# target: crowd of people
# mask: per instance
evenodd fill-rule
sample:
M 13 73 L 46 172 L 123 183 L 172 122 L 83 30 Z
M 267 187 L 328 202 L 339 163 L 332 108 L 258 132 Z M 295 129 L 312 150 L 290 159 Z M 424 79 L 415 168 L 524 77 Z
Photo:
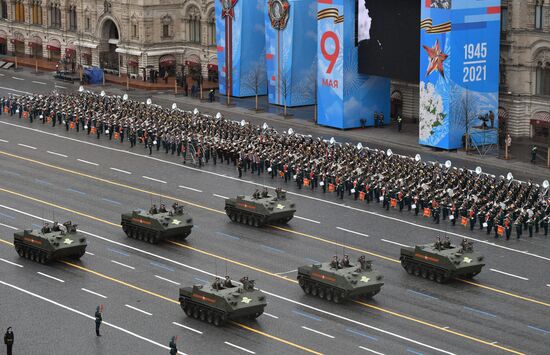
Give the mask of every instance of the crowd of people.
M 66 131 L 95 136 L 99 139 L 119 140 L 121 144 L 129 141 L 131 149 L 141 144 L 150 154 L 161 150 L 166 154 L 182 156 L 184 163 L 191 160 L 200 166 L 209 163 L 234 165 L 240 177 L 243 173 L 266 174 L 272 179 L 280 179 L 286 183 L 295 183 L 298 189 L 307 188 L 335 194 L 338 199 L 350 198 L 367 204 L 377 203 L 387 210 L 410 211 L 433 219 L 434 224 L 446 219 L 453 225 L 459 224 L 471 229 L 479 228 L 494 236 L 509 239 L 514 229 L 517 239 L 525 233 L 531 237 L 541 230 L 547 235 L 550 214 L 548 184 L 539 185 L 532 182 L 521 182 L 510 176 L 496 176 L 435 162 L 423 162 L 419 156 L 410 157 L 348 144 L 343 144 L 288 132 L 278 132 L 266 125 L 258 126 L 244 121 L 240 122 L 225 119 L 219 114 L 214 117 L 194 112 L 180 110 L 175 107 L 167 108 L 122 97 L 86 92 L 74 94 L 33 95 L 1 98 L 1 112 L 11 117 L 63 127 Z

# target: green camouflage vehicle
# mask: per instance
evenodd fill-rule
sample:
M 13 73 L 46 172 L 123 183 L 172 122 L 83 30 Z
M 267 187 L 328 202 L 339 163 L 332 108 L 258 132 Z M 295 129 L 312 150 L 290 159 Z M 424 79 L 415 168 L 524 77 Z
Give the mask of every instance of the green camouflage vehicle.
M 478 274 L 485 264 L 483 263 L 484 257 L 473 250 L 473 242 L 464 239 L 459 247 L 451 244 L 448 238 L 443 242 L 438 238 L 436 242 L 424 245 L 418 245 L 413 248 L 411 247 L 402 248 L 400 258 L 402 267 L 409 273 L 442 283 L 458 277 L 471 278 Z
M 372 264 L 362 256 L 358 259 L 358 264 L 354 265 L 349 262 L 349 258 L 345 256 L 341 263 L 335 256 L 331 262 L 304 266 L 298 268 L 298 281 L 305 293 L 338 303 L 351 298 L 370 298 L 378 293 L 383 285 L 383 276 L 378 272 L 372 268 Z
M 278 188 L 276 191 L 276 196 L 269 195 L 266 188 L 261 194 L 258 190 L 251 196 L 240 195 L 235 198 L 230 198 L 225 200 L 225 209 L 226 213 L 232 221 L 258 227 L 262 226 L 268 223 L 287 223 L 292 219 L 296 211 L 295 204 L 291 201 L 286 199 L 286 192 Z
M 55 222 L 52 227 L 47 223 L 39 230 L 27 230 L 19 231 L 14 233 L 14 243 L 15 249 L 20 256 L 43 264 L 63 258 L 69 258 L 78 259 L 84 255 L 87 245 L 86 238 L 81 234 L 77 232 L 77 225 L 69 221 L 62 224 Z
M 155 244 L 162 240 L 173 238 L 185 239 L 191 232 L 193 225 L 193 218 L 185 211 L 183 207 L 176 203 L 172 206 L 172 210 L 168 211 L 162 204 L 158 211 L 155 205 L 148 212 L 139 210 L 135 210 L 130 213 L 122 214 L 121 219 L 122 228 L 126 235 L 130 238 L 146 241 L 152 244 Z
M 209 285 L 195 285 L 191 287 L 180 288 L 179 295 L 179 299 L 182 310 L 189 316 L 218 326 L 222 325 L 229 320 L 242 319 L 255 319 L 262 314 L 267 304 L 265 295 L 260 291 L 254 288 L 254 281 L 245 277 L 240 280 L 241 286 L 233 284 L 227 276 L 223 283 L 217 278 L 213 284 Z

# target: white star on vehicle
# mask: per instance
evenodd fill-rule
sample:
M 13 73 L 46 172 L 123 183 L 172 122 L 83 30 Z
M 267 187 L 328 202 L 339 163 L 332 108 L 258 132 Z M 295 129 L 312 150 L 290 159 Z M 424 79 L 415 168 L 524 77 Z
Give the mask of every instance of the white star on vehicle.
M 473 260 L 468 257 L 464 257 L 463 262 L 465 263 L 469 263 L 467 264 L 471 263 L 471 261 Z
M 72 240 L 68 238 L 66 238 L 63 243 L 69 245 L 73 243 L 73 240 Z
M 172 222 L 172 224 L 177 225 L 178 225 L 182 222 L 176 219 L 175 218 Z
M 282 209 L 280 210 L 284 209 L 285 206 L 281 204 L 278 204 L 276 208 L 278 209 Z
M 240 301 L 243 303 L 248 304 L 253 300 L 247 297 L 243 297 L 244 298 Z
M 360 281 L 366 283 L 368 283 L 370 280 L 371 279 L 365 276 L 362 276 Z

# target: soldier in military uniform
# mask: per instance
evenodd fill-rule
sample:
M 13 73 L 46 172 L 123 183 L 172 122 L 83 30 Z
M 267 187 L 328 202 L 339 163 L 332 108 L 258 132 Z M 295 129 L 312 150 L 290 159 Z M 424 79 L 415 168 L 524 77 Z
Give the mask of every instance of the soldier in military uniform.
M 176 338 L 177 337 L 173 336 L 170 341 L 169 344 L 170 351 L 170 355 L 175 355 L 179 352 L 178 351 L 176 343 Z
M 12 327 L 8 327 L 6 332 L 4 336 L 4 342 L 6 346 L 7 351 L 7 355 L 12 355 L 12 350 L 14 342 L 14 335 L 12 329 Z
M 103 319 L 102 318 L 102 314 L 100 306 L 97 306 L 95 314 L 95 326 L 96 336 L 100 337 L 101 336 L 100 331 L 100 327 Z

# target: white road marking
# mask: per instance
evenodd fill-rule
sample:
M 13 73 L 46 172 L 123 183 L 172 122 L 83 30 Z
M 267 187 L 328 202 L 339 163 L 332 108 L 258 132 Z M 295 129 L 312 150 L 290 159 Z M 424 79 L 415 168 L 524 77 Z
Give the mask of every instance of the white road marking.
M 6 224 L 0 223 L 0 226 L 3 226 L 9 228 L 13 230 L 18 230 L 18 228 L 11 226 Z
M 278 275 L 283 275 L 291 273 L 298 271 L 297 269 L 293 269 L 295 270 L 285 271 L 287 272 L 275 273 Z
M 358 235 L 366 237 L 369 237 L 369 235 L 354 231 L 340 227 L 336 227 L 336 229 L 347 232 Z
M 449 329 L 449 326 L 445 326 L 445 327 L 442 328 L 444 329 Z
M 496 269 L 492 269 L 491 267 L 490 271 L 491 271 L 505 275 L 513 277 L 527 281 L 529 280 L 528 278 L 520 276 L 505 272 Z
M 67 89 L 67 87 L 59 85 L 56 84 L 55 86 L 56 88 Z
M 407 245 L 392 241 L 385 239 L 381 239 L 381 241 L 392 244 L 404 247 L 412 247 L 408 245 Z
M 38 148 L 32 146 L 19 143 L 18 144 L 19 146 L 35 150 Z
M 9 141 L 8 140 L 0 139 L 0 142 L 9 143 Z
M 87 252 L 84 253 L 90 255 L 94 256 L 96 254 L 94 254 L 90 252 L 85 251 Z
M 4 124 L 23 129 L 75 142 L 79 144 L 88 145 L 107 150 L 113 151 L 159 162 L 169 165 L 171 165 L 201 173 L 224 178 L 242 183 L 246 183 L 252 185 L 271 189 L 275 189 L 276 187 L 241 179 L 223 174 L 192 167 L 154 157 L 120 149 L 114 148 L 61 135 L 44 131 L 37 129 L 23 126 L 9 122 L 0 121 L 0 124 Z M 371 211 L 358 208 L 312 196 L 305 195 L 288 190 L 286 194 L 293 195 L 331 205 L 337 206 L 351 210 L 376 216 L 385 219 L 414 226 L 418 228 L 429 230 L 475 241 L 484 244 L 510 251 L 519 253 L 544 260 L 550 261 L 550 257 L 546 257 L 539 255 L 515 249 L 484 240 L 475 238 L 446 230 L 439 229 L 425 225 L 423 225 Z M 0 89 L 4 89 L 31 95 L 31 92 L 22 91 L 4 87 L 0 87 Z M 218 197 L 222 196 L 213 194 Z
M 181 185 L 179 185 L 180 188 L 189 190 L 201 193 L 202 192 L 204 191 L 197 189 Z
M 37 298 L 66 310 L 74 313 L 91 320 L 95 321 L 95 317 L 91 315 L 85 313 L 52 300 L 37 294 L 6 282 L 0 280 L 0 283 L 6 286 L 19 291 L 33 297 Z M 121 327 L 115 325 L 106 321 L 103 321 L 102 324 L 109 327 L 116 329 L 132 336 L 167 350 L 171 349 L 167 346 L 132 332 L 128 330 Z M 182 352 L 178 352 L 179 355 L 188 355 Z
M 12 76 L 12 80 L 13 79 L 21 81 L 24 81 L 25 79 L 17 77 Z
M 373 353 L 379 355 L 384 355 L 383 353 L 375 351 L 371 349 L 367 348 L 363 346 L 359 346 L 360 349 Z
M 309 331 L 322 335 L 329 338 L 334 339 L 335 337 L 331 335 L 325 333 L 312 329 L 305 326 L 300 327 L 302 328 Z
M 63 280 L 52 276 L 41 272 L 36 272 L 39 274 L 43 276 L 57 281 L 61 283 L 62 283 L 66 282 Z
M 176 322 L 172 322 L 172 324 L 173 324 L 180 327 L 187 329 L 191 331 L 202 335 L 203 333 L 203 332 L 190 327 L 184 325 Z
M 114 168 L 112 167 L 109 169 L 115 171 L 130 175 L 132 174 L 131 172 L 120 169 Z
M 0 258 L 0 261 L 2 261 L 9 264 L 22 268 L 25 266 L 9 261 L 2 258 Z
M 452 355 L 456 355 L 455 353 L 433 346 L 411 338 L 400 335 L 384 329 L 380 328 L 334 313 L 303 303 L 294 300 L 268 291 L 264 289 L 259 289 L 267 295 L 310 310 L 344 321 L 391 336 L 398 339 L 402 340 L 445 354 Z M 109 243 L 159 259 L 175 265 L 207 275 L 211 277 L 224 277 L 190 265 L 185 264 L 175 260 L 135 247 L 83 230 L 78 230 L 83 234 L 103 241 Z M 36 215 L 7 206 L 0 204 L 0 207 L 15 212 L 46 222 L 53 223 L 52 221 Z
M 6 75 L 1 73 L 0 72 L 0 76 L 3 77 Z
M 224 343 L 230 346 L 238 349 L 251 354 L 255 354 L 256 353 L 250 350 L 236 345 L 226 341 Z
M 44 85 L 46 85 L 48 84 L 43 82 L 37 81 L 32 81 L 32 83 Z
M 550 287 L 550 284 L 545 285 L 548 287 Z
M 119 262 L 114 260 L 110 260 L 111 262 L 119 265 L 130 269 L 135 270 L 135 267 L 130 266 Z
M 213 194 L 213 196 L 224 199 L 228 199 L 228 197 L 217 194 Z
M 51 151 L 47 151 L 48 154 L 49 152 L 49 154 L 58 156 L 62 157 L 67 158 L 68 156 L 64 154 L 58 153 Z
M 135 307 L 127 304 L 125 304 L 126 307 L 142 313 L 147 315 L 152 316 L 152 313 L 150 313 Z
M 94 162 L 92 162 L 85 160 L 81 159 L 77 159 L 77 161 L 79 161 L 83 163 L 95 166 L 99 166 L 99 164 Z
M 157 278 L 163 280 L 176 285 L 181 285 L 181 284 L 175 281 L 170 280 L 166 278 L 156 275 L 154 276 Z
M 269 313 L 264 312 L 263 314 L 266 316 L 276 319 L 279 319 L 279 317 L 271 314 Z
M 32 95 L 33 93 L 25 91 L 18 90 L 10 88 L 4 87 L 0 87 L 0 89 L 5 89 L 5 90 L 17 92 L 29 95 Z
M 98 296 L 102 298 L 107 299 L 108 297 L 98 293 L 92 291 L 85 288 L 81 288 L 82 291 Z
M 142 178 L 153 181 L 165 184 L 168 182 L 161 180 L 157 179 L 146 176 L 142 176 Z
M 307 221 L 318 224 L 322 223 L 321 222 L 314 220 L 299 216 L 295 215 L 294 214 L 294 218 L 295 218 Z

